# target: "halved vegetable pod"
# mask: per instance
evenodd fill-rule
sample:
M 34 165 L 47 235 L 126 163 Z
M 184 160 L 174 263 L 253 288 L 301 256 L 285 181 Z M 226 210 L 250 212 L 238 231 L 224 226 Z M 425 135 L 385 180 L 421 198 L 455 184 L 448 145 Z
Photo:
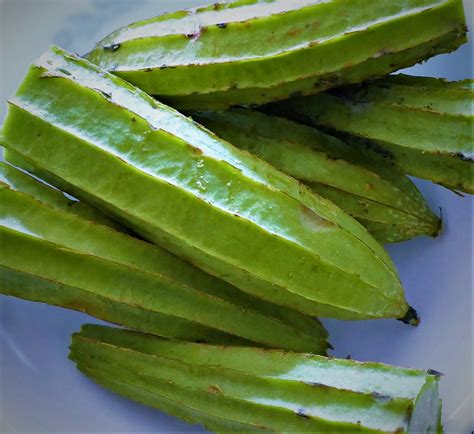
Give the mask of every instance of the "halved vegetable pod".
M 137 233 L 208 272 L 259 298 L 296 309 L 307 314 L 352 319 L 412 316 L 394 266 L 384 249 L 361 225 L 332 203 L 314 194 L 295 180 L 255 157 L 232 146 L 180 113 L 158 102 L 133 86 L 87 62 L 58 48 L 52 48 L 33 65 L 17 93 L 9 102 L 9 110 L 3 128 L 3 140 L 6 147 L 18 152 L 41 170 L 50 172 L 60 188 L 105 210 L 128 225 Z
M 235 108 L 222 112 L 209 111 L 193 112 L 193 118 L 239 148 L 249 151 L 272 164 L 277 168 L 309 185 L 314 191 L 331 200 L 361 222 L 379 242 L 386 243 L 406 240 L 421 235 L 436 236 L 440 228 L 440 221 L 430 210 L 417 188 L 407 177 L 392 167 L 380 167 L 379 163 L 368 158 L 364 165 L 354 161 L 351 157 L 352 151 L 349 146 L 336 138 L 315 129 L 292 122 L 280 117 L 266 115 L 250 109 Z
M 473 110 L 474 98 L 473 80 L 450 82 L 440 79 L 403 75 L 392 76 L 359 86 L 353 86 L 304 98 L 297 98 L 270 109 L 302 122 L 323 128 L 333 134 L 337 134 L 365 153 L 379 154 L 390 163 L 398 165 L 405 173 L 430 180 L 452 189 L 474 194 Z
M 162 249 L 157 246 L 126 237 L 118 237 L 116 233 L 113 244 L 99 246 L 100 234 L 104 234 L 104 229 L 92 224 L 89 228 L 90 234 L 97 237 L 94 244 L 83 243 L 81 247 L 87 249 L 87 253 L 105 255 L 147 272 L 161 274 L 175 281 L 242 307 L 257 311 L 266 316 L 276 319 L 312 335 L 316 338 L 327 338 L 327 333 L 320 321 L 313 317 L 301 313 L 295 310 L 261 300 L 239 290 L 220 279 L 215 278 Z M 26 194 L 39 201 L 58 209 L 77 214 L 89 221 L 125 231 L 98 210 L 82 202 L 72 201 L 61 192 L 52 188 L 9 165 L 0 162 L 0 181 L 6 184 L 10 188 Z M 4 155 L 7 160 L 13 160 L 24 169 L 37 170 L 17 154 L 9 150 L 5 150 Z M 120 244 L 124 246 L 122 250 L 117 250 L 115 246 Z M 72 238 L 65 241 L 73 241 Z M 78 248 L 77 244 L 73 247 Z
M 324 353 L 327 348 L 326 333 L 320 323 L 290 310 L 286 315 L 295 319 L 288 324 L 278 318 L 280 307 L 256 300 L 252 307 L 252 299 L 229 285 L 217 280 L 153 245 L 118 232 L 107 227 L 56 208 L 62 193 L 50 189 L 10 166 L 0 162 L 1 236 L 5 243 L 0 254 L 2 283 L 0 293 L 71 308 L 89 313 L 94 316 L 142 331 L 185 339 L 227 342 L 227 334 L 239 337 L 229 337 L 229 343 L 250 341 L 259 345 L 289 349 L 306 349 Z M 118 273 L 113 279 L 113 270 Z
M 199 423 L 216 432 L 258 432 L 281 433 L 311 432 L 422 433 L 436 433 L 441 415 L 438 388 L 439 373 L 394 367 L 377 363 L 363 363 L 350 360 L 341 360 L 306 354 L 238 347 L 225 347 L 165 340 L 148 335 L 100 326 L 85 325 L 72 339 L 70 359 L 76 362 L 78 369 L 100 384 L 124 396 L 159 409 L 192 423 Z
M 308 94 L 349 83 L 355 83 L 409 66 L 440 53 L 451 52 L 466 41 L 466 27 L 462 0 L 325 0 L 236 0 L 194 9 L 174 12 L 131 24 L 112 33 L 99 43 L 87 56 L 89 60 L 129 81 L 147 92 L 178 108 L 205 108 L 222 109 L 232 105 L 259 104 L 287 98 L 295 93 Z

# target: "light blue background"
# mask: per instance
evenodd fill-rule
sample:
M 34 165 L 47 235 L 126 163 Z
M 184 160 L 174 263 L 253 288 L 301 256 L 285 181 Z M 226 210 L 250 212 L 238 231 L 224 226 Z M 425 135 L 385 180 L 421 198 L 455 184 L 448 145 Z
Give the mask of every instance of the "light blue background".
M 433 209 L 442 208 L 445 224 L 444 233 L 438 240 L 420 239 L 389 247 L 390 252 L 399 269 L 410 303 L 417 308 L 422 318 L 421 327 L 414 329 L 394 321 L 351 322 L 326 321 L 337 356 L 345 357 L 349 354 L 355 359 L 380 361 L 403 366 L 435 369 L 445 373 L 441 383 L 446 431 L 465 433 L 474 431 L 473 384 L 473 274 L 473 228 L 472 197 L 461 198 L 442 188 L 420 180 L 419 185 Z M 191 427 L 172 418 L 114 395 L 100 388 L 81 375 L 67 358 L 70 335 L 83 323 L 94 321 L 85 315 L 48 306 L 0 297 L 0 433 L 29 432 L 161 432 L 204 432 L 200 427 Z M 29 64 L 52 43 L 82 54 L 89 50 L 94 42 L 119 26 L 163 12 L 207 3 L 207 1 L 45 0 L 0 0 L 1 119 L 5 115 L 6 100 L 16 89 Z M 472 43 L 453 54 L 440 56 L 411 69 L 411 73 L 456 79 L 472 77 Z M 467 0 L 468 17 L 472 17 L 472 3 Z

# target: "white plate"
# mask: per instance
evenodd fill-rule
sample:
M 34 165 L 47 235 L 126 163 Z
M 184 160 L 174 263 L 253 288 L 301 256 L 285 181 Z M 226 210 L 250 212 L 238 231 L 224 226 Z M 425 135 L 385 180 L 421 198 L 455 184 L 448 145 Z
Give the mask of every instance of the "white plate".
M 422 318 L 421 326 L 415 329 L 393 321 L 369 321 L 354 323 L 327 321 L 336 356 L 346 357 L 349 353 L 355 359 L 380 361 L 403 366 L 435 369 L 444 373 L 441 384 L 446 432 L 468 433 L 474 430 L 473 386 L 472 260 L 473 228 L 472 197 L 461 198 L 440 187 L 420 181 L 419 185 L 433 209 L 442 208 L 446 231 L 437 239 L 419 239 L 390 247 L 390 251 L 399 269 L 409 300 L 418 310 Z M 44 305 L 1 297 L 0 342 L 1 346 L 0 433 L 27 432 L 101 432 L 204 432 L 201 428 L 189 426 L 159 412 L 123 399 L 98 387 L 78 372 L 67 358 L 70 336 L 82 323 L 94 321 L 85 315 Z M 2 119 L 5 112 L 5 101 L 15 91 L 29 64 L 52 43 L 79 53 L 86 53 L 97 40 L 119 26 L 166 11 L 209 3 L 204 1 L 48 0 L 0 0 Z M 410 70 L 415 74 L 460 79 L 471 77 L 471 44 L 464 46 L 454 54 L 440 56 Z M 472 13 L 472 4 L 467 0 L 466 5 Z

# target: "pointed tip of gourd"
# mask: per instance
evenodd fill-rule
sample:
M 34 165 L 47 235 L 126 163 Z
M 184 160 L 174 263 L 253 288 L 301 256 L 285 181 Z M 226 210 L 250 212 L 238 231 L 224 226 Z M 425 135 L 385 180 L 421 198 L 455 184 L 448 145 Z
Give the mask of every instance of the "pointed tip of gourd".
M 409 307 L 404 317 L 397 319 L 400 321 L 406 324 L 412 325 L 412 326 L 416 327 L 420 324 L 420 319 L 417 312 L 413 307 L 409 306 Z

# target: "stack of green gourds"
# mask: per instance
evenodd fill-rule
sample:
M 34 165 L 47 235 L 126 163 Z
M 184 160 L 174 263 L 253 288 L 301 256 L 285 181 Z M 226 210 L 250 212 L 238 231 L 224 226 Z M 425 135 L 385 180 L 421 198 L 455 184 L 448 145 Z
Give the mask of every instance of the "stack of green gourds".
M 386 74 L 453 50 L 466 41 L 466 24 L 461 0 L 294 0 L 235 0 L 155 17 L 115 31 L 83 58 L 53 46 L 33 63 L 15 95 L 11 97 L 0 138 L 8 164 L 0 163 L 1 229 L 0 293 L 74 309 L 135 331 L 88 325 L 73 336 L 70 356 L 80 370 L 100 384 L 123 395 L 218 432 L 441 432 L 441 408 L 437 389 L 438 373 L 327 358 L 328 334 L 317 317 L 351 320 L 392 318 L 416 325 L 420 319 L 406 301 L 398 274 L 382 244 L 440 233 L 441 224 L 407 174 L 428 179 L 457 191 L 474 193 L 472 142 L 473 83 Z M 29 174 L 47 181 L 54 189 Z

